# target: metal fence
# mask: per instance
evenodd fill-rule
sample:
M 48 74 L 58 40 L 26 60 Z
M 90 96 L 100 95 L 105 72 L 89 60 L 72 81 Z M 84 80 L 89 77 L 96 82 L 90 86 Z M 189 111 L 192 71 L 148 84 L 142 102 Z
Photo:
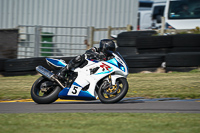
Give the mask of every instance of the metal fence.
M 121 32 L 126 31 L 130 31 L 132 26 L 131 25 L 127 25 L 127 27 L 113 27 L 109 26 L 108 28 L 104 28 L 84 27 L 74 27 L 52 26 L 39 26 L 21 25 L 18 27 L 19 29 L 18 54 L 18 58 L 40 57 L 45 56 L 45 57 L 49 57 L 64 56 L 71 57 L 82 54 L 84 53 L 86 49 L 90 49 L 89 48 L 94 46 L 98 47 L 98 46 L 94 44 L 98 44 L 100 39 L 106 38 L 110 38 L 110 36 L 112 32 L 117 35 Z
M 84 44 L 85 40 L 88 40 L 89 31 L 89 27 L 78 27 L 48 26 L 36 26 L 24 25 L 20 25 L 19 27 L 19 31 L 18 52 L 18 58 L 22 58 L 37 57 L 46 56 L 50 57 L 53 56 L 53 57 L 58 56 L 69 56 L 67 57 L 73 56 L 84 53 L 84 52 L 87 48 L 87 44 Z

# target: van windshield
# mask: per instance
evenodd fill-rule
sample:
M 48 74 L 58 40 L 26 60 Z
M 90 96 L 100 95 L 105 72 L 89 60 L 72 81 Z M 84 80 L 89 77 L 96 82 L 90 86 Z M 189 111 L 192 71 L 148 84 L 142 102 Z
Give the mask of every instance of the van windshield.
M 153 12 L 153 19 L 156 19 L 158 15 L 159 16 L 163 16 L 164 12 L 165 6 L 155 6 Z
M 169 19 L 199 19 L 200 17 L 200 0 L 171 0 L 170 2 L 168 16 Z

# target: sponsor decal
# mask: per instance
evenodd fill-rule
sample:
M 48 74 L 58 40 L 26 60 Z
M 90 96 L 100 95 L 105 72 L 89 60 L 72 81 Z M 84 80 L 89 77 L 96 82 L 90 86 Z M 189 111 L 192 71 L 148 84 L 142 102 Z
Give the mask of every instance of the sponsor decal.
M 107 70 L 110 72 L 109 68 L 110 70 L 111 68 L 111 67 L 103 63 L 101 63 L 103 64 L 99 66 L 104 69 L 103 70 L 104 72 L 105 68 Z

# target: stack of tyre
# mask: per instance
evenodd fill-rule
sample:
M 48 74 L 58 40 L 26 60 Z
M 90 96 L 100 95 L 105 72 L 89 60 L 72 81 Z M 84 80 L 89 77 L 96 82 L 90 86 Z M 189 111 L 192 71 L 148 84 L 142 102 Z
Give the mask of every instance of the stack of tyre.
M 166 64 L 165 68 L 166 72 L 172 71 L 185 72 L 198 68 L 200 65 L 200 34 L 184 34 L 174 35 L 158 36 L 154 36 L 152 31 L 137 31 L 133 32 L 124 32 L 118 35 L 118 37 L 117 42 L 119 47 L 118 50 L 122 55 L 125 59 L 127 63 L 129 68 L 129 72 L 133 73 L 137 72 L 146 71 L 154 71 L 158 68 L 161 67 L 161 64 Z
M 162 54 L 149 54 L 148 52 L 143 54 L 137 54 L 140 53 L 140 52 L 138 48 L 138 38 L 141 40 L 142 44 L 140 45 L 141 47 L 140 47 L 141 49 L 145 49 L 151 47 L 152 49 L 152 45 L 146 46 L 144 45 L 149 45 L 145 43 L 149 41 L 147 39 L 147 41 L 144 40 L 147 38 L 151 38 L 153 34 L 157 34 L 156 33 L 155 31 L 133 31 L 131 32 L 123 32 L 118 35 L 117 41 L 118 47 L 117 49 L 119 53 L 123 56 L 129 68 L 129 72 L 131 73 L 135 73 L 143 71 L 156 71 L 161 65 L 164 61 L 164 57 L 166 57 Z M 142 45 L 143 43 L 143 47 L 144 48 L 142 48 Z M 142 41 L 144 41 L 146 42 L 143 42 Z
M 136 55 L 128 56 L 124 57 L 125 61 L 126 61 L 129 68 L 129 72 L 132 73 L 136 73 L 146 71 L 154 72 L 159 68 L 160 68 L 163 62 L 164 62 L 165 56 L 160 54 L 161 55 L 147 54 L 141 54 L 143 55 L 138 54 Z
M 0 58 L 0 74 L 4 73 L 5 71 L 4 67 L 5 61 L 8 59 L 4 58 Z
M 137 42 L 137 38 L 140 37 L 145 37 L 152 36 L 152 35 L 157 33 L 154 31 L 131 31 L 129 32 L 123 32 L 119 34 L 118 33 L 117 42 L 118 47 L 117 49 L 120 54 L 125 57 L 125 56 L 134 55 L 138 53 L 137 50 L 136 46 Z
M 36 69 L 35 71 L 36 66 L 40 65 L 50 70 L 52 70 L 52 68 L 51 67 L 47 65 L 45 57 L 39 57 L 37 58 L 32 58 L 16 59 L 8 59 L 3 61 L 3 65 L 1 65 L 1 74 L 5 76 L 12 76 L 29 75 L 33 75 L 37 74 Z M 59 58 L 65 60 L 67 62 L 73 58 L 71 57 L 61 57 L 63 58 Z
M 148 36 L 146 37 L 142 36 L 137 38 L 136 48 L 137 48 L 139 54 L 165 54 L 169 53 L 172 47 L 172 36 Z
M 166 56 L 166 70 L 167 72 L 172 71 L 185 72 L 198 68 L 200 65 L 200 34 L 179 34 L 181 35 L 176 35 L 172 36 L 172 46 L 173 46 L 170 52 Z

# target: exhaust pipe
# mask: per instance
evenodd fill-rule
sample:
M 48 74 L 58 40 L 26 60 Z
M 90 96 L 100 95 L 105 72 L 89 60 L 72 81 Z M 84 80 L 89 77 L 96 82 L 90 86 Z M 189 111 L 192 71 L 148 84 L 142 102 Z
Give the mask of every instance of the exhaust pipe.
M 52 81 L 54 81 L 53 77 L 54 75 L 54 74 L 45 68 L 41 66 L 37 66 L 36 69 L 36 71 L 43 75 L 44 76 Z
M 56 75 L 45 68 L 41 66 L 37 66 L 36 69 L 37 73 L 38 71 L 39 73 L 47 78 L 52 81 L 56 81 L 62 88 L 65 88 L 62 84 L 58 79 L 53 76 Z

